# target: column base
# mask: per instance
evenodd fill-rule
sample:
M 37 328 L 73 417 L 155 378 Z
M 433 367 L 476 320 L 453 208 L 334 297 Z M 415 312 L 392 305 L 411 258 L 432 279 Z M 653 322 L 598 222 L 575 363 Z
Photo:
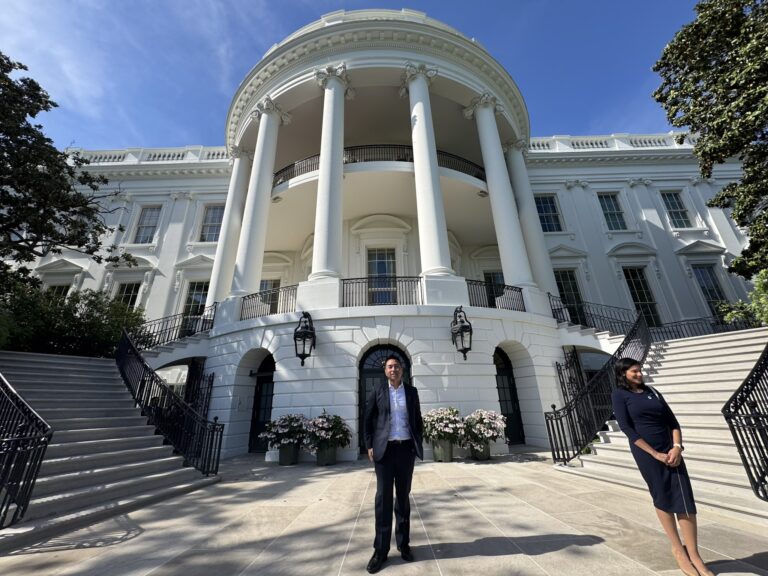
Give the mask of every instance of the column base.
M 230 296 L 218 304 L 214 324 L 217 327 L 237 322 L 240 320 L 240 314 L 242 299 L 241 297 L 230 295 Z
M 469 306 L 469 298 L 468 289 L 465 278 L 452 275 L 441 276 L 427 275 L 422 276 L 423 292 L 424 297 L 423 302 L 427 305 L 432 305 Z
M 545 316 L 552 317 L 552 312 L 551 307 L 547 293 L 542 291 L 535 285 L 522 285 L 523 296 L 526 309 L 527 312 L 538 314 Z
M 297 310 L 330 309 L 335 309 L 340 307 L 341 288 L 341 280 L 337 278 L 322 277 L 315 279 L 311 279 L 305 282 L 299 283 L 297 290 Z

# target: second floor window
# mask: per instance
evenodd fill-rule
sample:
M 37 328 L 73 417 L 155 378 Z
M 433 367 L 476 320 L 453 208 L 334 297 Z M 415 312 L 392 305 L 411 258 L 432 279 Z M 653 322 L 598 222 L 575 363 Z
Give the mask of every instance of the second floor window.
M 158 225 L 161 208 L 160 206 L 150 206 L 142 208 L 134 238 L 134 244 L 149 244 L 153 242 Z
M 120 283 L 114 298 L 114 299 L 123 303 L 133 309 L 138 298 L 141 284 L 139 283 Z
M 190 282 L 187 293 L 183 314 L 191 316 L 198 316 L 202 314 L 205 308 L 205 304 L 209 287 L 209 282 Z
M 219 205 L 215 206 L 206 206 L 199 239 L 200 242 L 217 242 L 219 238 L 223 219 L 224 207 L 223 205 Z
M 598 197 L 600 204 L 608 229 L 612 231 L 617 230 L 626 230 L 627 228 L 622 209 L 618 199 L 618 195 L 614 193 L 608 194 L 599 194 Z
M 662 192 L 662 198 L 670 220 L 671 224 L 673 228 L 690 228 L 691 224 L 688 212 L 684 205 L 679 192 Z
M 557 232 L 562 231 L 562 227 L 555 197 L 554 195 L 543 195 L 534 197 L 542 229 L 545 232 Z

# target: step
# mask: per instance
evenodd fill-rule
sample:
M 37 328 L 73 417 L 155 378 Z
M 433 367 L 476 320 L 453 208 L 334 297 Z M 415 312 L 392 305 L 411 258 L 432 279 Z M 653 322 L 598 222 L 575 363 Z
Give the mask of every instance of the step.
M 96 485 L 67 492 L 31 499 L 25 518 L 27 521 L 49 517 L 76 510 L 84 507 L 141 494 L 143 492 L 155 490 L 181 483 L 193 481 L 200 477 L 200 472 L 192 468 L 181 468 L 175 470 L 146 475 L 104 484 Z
M 112 517 L 117 516 L 203 488 L 219 481 L 220 476 L 201 477 L 197 479 L 149 491 L 136 495 L 117 499 L 85 508 L 72 513 L 36 521 L 27 519 L 19 524 L 0 531 L 0 555 L 28 548 L 36 544 L 96 523 Z
M 706 412 L 708 411 L 686 410 L 679 409 L 675 411 L 675 415 L 684 432 L 687 425 L 697 425 L 704 424 L 716 426 L 721 425 L 727 429 L 727 424 L 722 414 L 718 411 Z
M 763 347 L 762 345 L 759 350 L 753 353 L 740 350 L 718 351 L 709 351 L 708 355 L 696 358 L 664 359 L 660 362 L 651 361 L 646 363 L 646 369 L 655 368 L 659 370 L 686 369 L 692 369 L 696 370 L 707 367 L 727 363 L 731 365 L 743 364 L 753 366 L 759 357 Z
M 689 371 L 686 373 L 672 374 L 662 373 L 652 374 L 650 378 L 645 378 L 644 381 L 663 391 L 663 387 L 669 384 L 700 384 L 702 381 L 702 374 L 694 371 Z M 740 370 L 734 373 L 723 372 L 718 374 L 709 380 L 719 382 L 736 383 L 734 389 L 744 381 L 751 369 L 747 370 Z
M 21 394 L 28 393 L 51 392 L 68 391 L 82 393 L 90 395 L 104 392 L 107 393 L 116 393 L 129 391 L 121 379 L 108 382 L 102 382 L 101 384 L 72 382 L 73 383 L 29 382 L 9 382 L 14 389 Z
M 102 374 L 76 374 L 68 372 L 64 373 L 44 373 L 36 372 L 12 373 L 0 371 L 9 383 L 13 384 L 14 382 L 23 383 L 47 383 L 58 386 L 69 383 L 97 384 L 102 382 L 107 383 L 123 382 L 120 374 L 114 371 Z
M 714 459 L 698 451 L 690 450 L 686 450 L 684 456 L 689 472 L 706 470 L 707 472 L 731 474 L 738 475 L 744 471 L 743 466 L 738 454 L 731 454 Z M 634 464 L 634 458 L 628 446 L 622 446 L 615 444 L 608 444 L 596 443 L 591 446 L 593 450 L 593 455 L 610 459 L 622 459 Z
M 109 366 L 84 366 L 37 363 L 27 365 L 17 364 L 4 364 L 0 363 L 0 371 L 5 375 L 21 375 L 62 376 L 70 375 L 80 377 L 92 377 L 113 376 L 119 373 L 117 366 L 114 363 Z
M 717 381 L 711 382 L 688 382 L 671 384 L 669 383 L 660 384 L 657 382 L 646 382 L 655 388 L 666 397 L 672 394 L 722 393 L 732 394 L 740 385 L 744 381 L 741 379 L 731 379 L 727 380 L 719 379 Z
M 134 437 L 93 440 L 50 444 L 47 449 L 46 454 L 46 458 L 56 459 L 68 456 L 72 456 L 131 449 L 148 447 L 162 445 L 164 438 L 159 435 L 143 435 Z M 53 440 L 56 441 L 55 431 Z
M 28 402 L 46 401 L 51 400 L 57 401 L 64 400 L 85 400 L 102 399 L 119 400 L 132 402 L 132 397 L 126 386 L 102 389 L 73 389 L 69 388 L 65 389 L 46 389 L 42 388 L 32 389 L 23 389 L 13 386 Z
M 145 476 L 182 468 L 184 459 L 180 456 L 170 456 L 170 457 L 117 465 L 108 467 L 87 469 L 55 475 L 37 478 L 32 496 L 34 498 L 40 498 L 59 493 L 65 493 L 96 485 L 109 484 L 130 478 Z
M 646 372 L 655 377 L 659 375 L 668 376 L 672 376 L 685 375 L 694 372 L 701 378 L 703 373 L 708 378 L 715 378 L 719 375 L 725 373 L 733 374 L 734 378 L 738 373 L 744 378 L 748 375 L 757 359 L 756 358 L 750 362 L 722 362 L 717 359 L 713 359 L 712 362 L 701 363 L 697 368 L 685 367 L 669 368 L 665 367 L 654 369 L 645 368 Z
M 29 401 L 30 405 L 39 412 L 49 409 L 85 409 L 83 410 L 102 408 L 111 410 L 118 409 L 130 409 L 134 408 L 134 403 L 130 396 L 127 398 L 118 398 L 114 399 L 108 398 L 84 398 L 38 399 L 34 401 Z
M 108 467 L 116 465 L 168 457 L 173 453 L 173 449 L 169 444 L 144 448 L 129 449 L 112 452 L 106 452 L 56 458 L 49 458 L 48 453 L 42 464 L 39 477 L 62 474 L 91 468 Z
M 655 343 L 652 348 L 667 350 L 699 346 L 709 346 L 715 343 L 723 343 L 727 342 L 732 343 L 738 341 L 748 341 L 754 339 L 761 339 L 765 343 L 768 338 L 768 327 L 759 328 L 715 334 L 670 340 L 660 343 Z
M 62 431 L 101 428 L 133 426 L 147 425 L 147 418 L 139 414 L 119 417 L 84 417 L 60 419 L 50 418 L 45 419 L 53 429 L 55 435 Z
M 725 438 L 721 437 L 707 436 L 692 437 L 684 433 L 683 438 L 683 443 L 686 448 L 685 455 L 694 454 L 700 454 L 714 457 L 721 456 L 728 458 L 739 459 L 738 452 L 733 442 L 732 437 Z M 601 438 L 606 442 L 614 445 L 626 447 L 629 451 L 629 443 L 627 438 L 621 431 L 605 431 L 600 433 Z
M 57 420 L 73 418 L 91 418 L 114 417 L 125 417 L 138 415 L 140 412 L 138 408 L 127 407 L 129 408 L 43 408 L 36 410 L 46 421 L 51 420 Z
M 55 435 L 55 440 L 57 444 L 94 440 L 133 437 L 145 435 L 154 435 L 155 431 L 155 427 L 146 425 L 140 426 L 132 426 L 97 428 L 90 428 L 74 430 L 56 430 Z
M 721 395 L 702 393 L 698 395 L 693 394 L 677 395 L 675 394 L 665 395 L 665 399 L 676 415 L 680 409 L 689 408 L 697 411 L 715 414 L 720 414 L 722 407 L 731 395 L 728 392 Z
M 703 349 L 695 348 L 691 348 L 690 350 L 658 354 L 650 353 L 648 357 L 652 362 L 662 362 L 665 366 L 677 365 L 678 363 L 699 360 L 704 360 L 712 358 L 715 352 L 718 358 L 732 358 L 736 356 L 745 356 L 757 358 L 762 352 L 765 347 L 765 342 L 748 342 L 724 347 L 710 348 Z

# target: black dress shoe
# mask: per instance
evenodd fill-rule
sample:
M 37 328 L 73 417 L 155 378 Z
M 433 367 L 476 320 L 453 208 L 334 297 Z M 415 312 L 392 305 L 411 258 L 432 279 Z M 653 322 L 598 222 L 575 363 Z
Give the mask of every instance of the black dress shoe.
M 375 551 L 367 566 L 367 572 L 371 574 L 377 573 L 381 568 L 387 559 L 387 555 L 382 555 Z
M 409 545 L 405 545 L 397 548 L 401 554 L 402 559 L 406 561 L 406 562 L 410 562 L 414 561 L 414 556 L 411 549 Z

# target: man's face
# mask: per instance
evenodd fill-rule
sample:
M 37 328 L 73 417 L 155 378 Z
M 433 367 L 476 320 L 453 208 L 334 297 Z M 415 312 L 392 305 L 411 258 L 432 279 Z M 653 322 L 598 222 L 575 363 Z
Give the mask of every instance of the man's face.
M 393 359 L 389 359 L 386 363 L 384 369 L 385 375 L 390 383 L 397 384 L 401 381 L 402 373 L 402 368 L 399 362 Z

